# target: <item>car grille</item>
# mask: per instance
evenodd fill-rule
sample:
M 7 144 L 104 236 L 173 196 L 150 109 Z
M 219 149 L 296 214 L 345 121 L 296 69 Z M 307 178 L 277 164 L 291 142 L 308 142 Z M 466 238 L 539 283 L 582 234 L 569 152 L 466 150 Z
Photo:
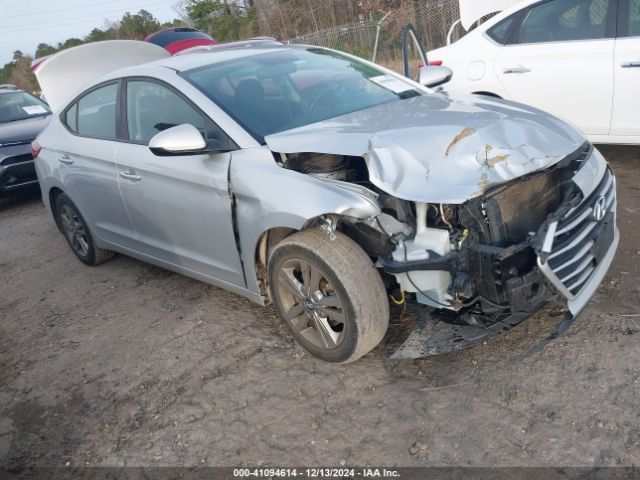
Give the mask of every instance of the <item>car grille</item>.
M 613 225 L 616 200 L 615 180 L 612 171 L 607 167 L 601 181 L 592 193 L 576 207 L 571 210 L 559 220 L 555 226 L 555 232 L 551 227 L 546 235 L 553 235 L 551 250 L 547 258 L 546 264 L 542 265 L 544 271 L 552 282 L 565 296 L 571 300 L 578 296 L 595 270 L 598 262 L 598 242 L 608 242 L 607 238 L 599 238 L 613 231 Z M 594 219 L 594 207 L 598 203 L 605 208 L 599 220 Z M 545 238 L 545 245 L 551 239 Z M 608 248 L 611 242 L 602 246 Z

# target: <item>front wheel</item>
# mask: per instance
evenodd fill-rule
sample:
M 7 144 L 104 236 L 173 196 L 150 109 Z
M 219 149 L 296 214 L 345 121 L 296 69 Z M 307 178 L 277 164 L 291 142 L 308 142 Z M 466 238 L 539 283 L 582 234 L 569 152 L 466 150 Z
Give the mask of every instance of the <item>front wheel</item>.
M 375 347 L 385 335 L 389 320 L 389 306 L 385 289 L 381 278 L 368 255 L 354 242 L 344 234 L 337 232 L 335 240 L 331 240 L 323 231 L 310 229 L 292 235 L 279 243 L 271 254 L 268 265 L 268 277 L 271 296 L 279 315 L 287 325 L 298 342 L 311 354 L 323 360 L 338 363 L 347 363 L 357 360 Z

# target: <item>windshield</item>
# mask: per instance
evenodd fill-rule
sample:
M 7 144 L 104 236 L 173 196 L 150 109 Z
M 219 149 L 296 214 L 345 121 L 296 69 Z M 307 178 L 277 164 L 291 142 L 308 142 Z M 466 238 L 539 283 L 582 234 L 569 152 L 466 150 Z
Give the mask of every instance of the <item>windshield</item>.
M 31 95 L 20 91 L 5 93 L 0 93 L 0 123 L 4 123 L 26 119 L 32 117 L 47 115 L 51 113 L 46 103 Z
M 421 94 L 411 84 L 368 65 L 335 52 L 321 49 L 310 48 L 306 49 L 291 49 L 260 54 L 210 65 L 186 72 L 182 75 L 237 121 L 259 141 L 263 144 L 265 136 L 399 99 Z

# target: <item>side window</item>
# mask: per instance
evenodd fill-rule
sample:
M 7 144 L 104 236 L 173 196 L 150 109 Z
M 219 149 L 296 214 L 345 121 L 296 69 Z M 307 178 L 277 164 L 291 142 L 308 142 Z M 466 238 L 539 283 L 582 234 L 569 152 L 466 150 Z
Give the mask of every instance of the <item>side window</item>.
M 630 3 L 629 8 L 629 36 L 635 37 L 636 36 L 640 36 L 640 0 L 629 0 Z
M 205 135 L 205 118 L 174 92 L 158 83 L 146 81 L 128 81 L 127 86 L 127 120 L 129 139 L 137 142 L 148 143 L 153 136 L 159 132 L 174 126 L 187 123 L 197 128 Z
M 535 43 L 569 41 L 607 38 L 607 20 L 610 2 L 615 0 L 555 0 L 530 8 L 526 13 L 518 31 L 514 35 L 511 43 Z
M 502 45 L 506 44 L 507 40 L 507 36 L 514 21 L 516 15 L 513 15 L 503 20 L 488 30 L 487 33 L 490 38 Z
M 68 127 L 73 131 L 77 133 L 78 132 L 77 127 L 77 123 L 78 105 L 76 102 L 72 107 L 68 109 L 65 115 L 65 122 Z
M 66 118 L 67 126 L 76 133 L 82 136 L 107 139 L 116 139 L 116 106 L 118 85 L 114 83 L 94 90 L 81 98 L 67 111 Z

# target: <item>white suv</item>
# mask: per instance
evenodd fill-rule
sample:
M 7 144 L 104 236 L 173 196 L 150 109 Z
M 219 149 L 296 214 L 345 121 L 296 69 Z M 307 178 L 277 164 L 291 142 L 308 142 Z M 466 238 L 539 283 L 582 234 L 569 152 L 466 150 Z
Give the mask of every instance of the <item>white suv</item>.
M 430 64 L 447 66 L 454 71 L 452 80 L 445 86 L 445 90 L 454 96 L 464 93 L 482 93 L 518 101 L 545 110 L 578 126 L 593 142 L 631 144 L 640 144 L 640 95 L 637 90 L 640 83 L 640 0 L 526 0 L 513 7 L 505 10 L 449 46 L 428 53 Z

